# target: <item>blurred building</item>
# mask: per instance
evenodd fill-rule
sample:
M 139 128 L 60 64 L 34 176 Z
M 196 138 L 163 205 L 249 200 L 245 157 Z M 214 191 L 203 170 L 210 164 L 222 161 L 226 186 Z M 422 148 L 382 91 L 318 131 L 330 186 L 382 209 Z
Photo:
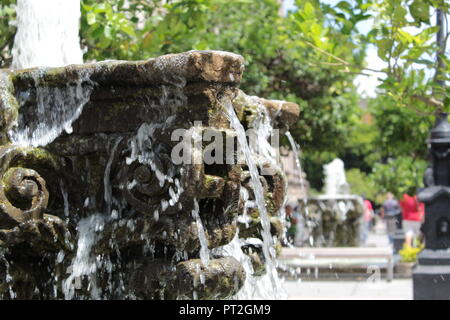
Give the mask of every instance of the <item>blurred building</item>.
M 296 161 L 294 153 L 286 148 L 281 147 L 280 152 L 280 158 L 283 169 L 286 175 L 287 181 L 287 196 L 288 202 L 293 202 L 303 198 L 307 196 L 309 188 L 309 183 L 306 178 L 307 178 L 305 171 L 301 175 L 297 167 Z

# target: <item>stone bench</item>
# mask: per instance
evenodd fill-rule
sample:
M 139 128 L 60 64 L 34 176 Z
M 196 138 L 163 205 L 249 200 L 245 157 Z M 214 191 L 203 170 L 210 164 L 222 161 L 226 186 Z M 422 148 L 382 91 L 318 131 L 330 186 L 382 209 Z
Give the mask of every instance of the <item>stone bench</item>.
M 326 262 L 330 262 L 334 268 L 344 265 L 348 265 L 348 262 L 364 259 L 373 260 L 375 259 L 386 260 L 387 281 L 391 281 L 393 279 L 394 271 L 394 257 L 392 249 L 388 247 L 378 248 L 352 247 L 345 247 L 339 248 L 336 247 L 332 248 L 283 248 L 279 259 L 289 265 L 313 267 L 320 267 Z

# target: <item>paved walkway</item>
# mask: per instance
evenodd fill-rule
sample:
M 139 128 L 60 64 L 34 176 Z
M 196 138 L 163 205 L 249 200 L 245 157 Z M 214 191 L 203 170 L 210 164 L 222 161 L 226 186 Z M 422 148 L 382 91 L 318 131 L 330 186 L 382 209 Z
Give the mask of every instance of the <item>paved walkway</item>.
M 367 247 L 390 247 L 389 241 L 386 232 L 386 226 L 384 222 L 382 221 L 377 220 L 377 222 L 369 234 L 365 245 Z
M 376 278 L 368 274 L 358 280 L 320 280 L 320 276 L 315 280 L 301 280 L 301 275 L 299 280 L 286 280 L 284 284 L 285 289 L 288 295 L 288 299 L 295 300 L 393 300 L 411 300 L 413 296 L 412 287 L 412 279 L 398 279 L 388 282 L 383 279 Z M 374 227 L 367 240 L 366 247 L 374 247 L 385 248 L 390 246 L 386 233 L 384 222 L 380 222 Z
M 395 280 L 391 282 L 381 281 L 372 282 L 368 281 L 285 281 L 284 286 L 290 300 L 411 300 L 413 295 L 412 290 L 412 279 L 402 279 L 400 280 Z

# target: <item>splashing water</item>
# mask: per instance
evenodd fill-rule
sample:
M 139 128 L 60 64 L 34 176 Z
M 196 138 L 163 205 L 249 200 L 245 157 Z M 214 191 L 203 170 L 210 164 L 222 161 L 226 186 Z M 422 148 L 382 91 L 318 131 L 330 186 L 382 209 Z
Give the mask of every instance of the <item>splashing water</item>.
M 86 276 L 89 278 L 89 284 L 90 294 L 93 299 L 100 299 L 100 289 L 96 286 L 95 275 L 98 267 L 97 264 L 96 257 L 92 255 L 92 249 L 98 239 L 98 236 L 104 228 L 106 220 L 104 215 L 99 214 L 95 214 L 81 220 L 78 224 L 78 236 L 77 253 L 68 271 L 70 275 L 63 283 L 63 292 L 65 296 L 65 299 L 72 299 L 75 294 L 75 289 L 80 289 L 82 278 Z
M 155 131 L 164 127 L 164 124 L 153 124 L 143 123 L 138 130 L 137 134 L 129 142 L 131 149 L 131 155 L 126 160 L 128 165 L 136 161 L 149 167 L 157 179 L 160 187 L 167 185 L 170 199 L 163 198 L 160 202 L 160 208 L 153 213 L 155 220 L 158 220 L 160 215 L 167 209 L 176 205 L 180 205 L 179 200 L 181 195 L 184 191 L 183 187 L 180 182 L 180 178 L 176 177 L 177 173 L 176 169 L 170 168 L 167 170 L 163 167 L 162 163 L 158 158 L 158 152 L 152 149 L 155 142 L 153 139 Z M 132 183 L 126 187 L 131 190 L 136 185 Z M 182 172 L 180 169 L 180 175 Z
M 201 247 L 200 250 L 200 258 L 202 262 L 203 265 L 207 265 L 209 263 L 210 255 L 210 251 L 208 247 L 208 240 L 207 240 L 203 225 L 199 214 L 199 207 L 197 199 L 194 198 L 194 208 L 192 211 L 192 215 L 196 222 L 199 239 Z
M 256 139 L 256 141 L 251 141 L 250 147 L 253 153 L 257 158 L 257 163 L 263 163 L 267 170 L 267 166 L 272 169 L 276 168 L 281 169 L 279 164 L 278 141 L 274 139 L 278 137 L 278 131 L 276 135 L 267 108 L 260 102 L 260 98 L 255 96 L 247 96 L 245 99 L 247 105 L 252 105 L 256 107 L 256 113 L 251 125 L 251 129 L 255 131 L 256 137 L 250 135 L 250 139 Z M 275 147 L 273 147 L 273 142 L 275 142 Z M 255 146 L 255 148 L 251 147 Z
M 56 67 L 83 63 L 82 53 L 79 42 L 80 0 L 18 0 L 16 8 L 17 14 L 17 31 L 12 52 L 13 58 L 12 69 L 19 69 L 37 67 Z M 92 85 L 87 75 L 80 74 L 76 83 L 68 83 L 60 87 L 52 87 L 45 84 L 42 78 L 42 70 L 34 70 L 35 97 L 31 91 L 21 92 L 17 98 L 22 109 L 29 99 L 35 99 L 37 104 L 36 110 L 26 110 L 32 113 L 31 118 L 21 113 L 15 128 L 9 132 L 12 143 L 18 145 L 28 147 L 44 146 L 51 142 L 64 131 L 72 133 L 72 124 L 80 115 L 84 105 L 88 102 L 92 89 Z
M 30 90 L 19 93 L 18 100 L 21 108 L 25 108 L 29 100 L 36 99 L 36 109 L 29 108 L 20 113 L 17 125 L 8 133 L 13 144 L 28 147 L 44 146 L 50 143 L 60 135 L 65 130 L 68 134 L 72 133 L 72 124 L 81 115 L 84 105 L 89 101 L 94 85 L 89 78 L 89 74 L 81 72 L 75 83 L 67 83 L 61 87 L 53 87 L 46 85 L 43 79 L 41 70 L 35 70 L 33 77 L 35 85 L 35 98 Z
M 245 271 L 246 275 L 244 284 L 237 294 L 232 298 L 236 300 L 261 299 L 273 299 L 274 297 L 270 294 L 272 290 L 268 290 L 273 286 L 267 274 L 260 277 L 253 276 L 254 270 L 250 257 L 241 249 L 245 242 L 239 238 L 239 234 L 237 232 L 232 241 L 226 245 L 213 249 L 212 252 L 214 255 L 225 256 L 231 256 L 241 263 Z
M 251 222 L 251 218 L 248 214 L 248 209 L 255 208 L 255 204 L 254 201 L 250 200 L 249 197 L 249 191 L 243 186 L 241 186 L 240 191 L 240 196 L 242 200 L 244 205 L 242 214 L 238 216 L 238 221 L 244 224 L 248 227 L 250 222 Z
M 263 246 L 262 246 L 265 262 L 266 271 L 272 285 L 270 289 L 273 291 L 273 298 L 279 298 L 282 293 L 281 283 L 280 282 L 274 261 L 276 256 L 275 251 L 273 248 L 273 241 L 270 230 L 270 222 L 268 213 L 265 206 L 263 187 L 260 180 L 257 166 L 252 156 L 252 152 L 247 142 L 245 130 L 243 127 L 236 114 L 231 101 L 225 98 L 222 102 L 229 116 L 231 127 L 236 130 L 239 145 L 243 153 L 250 172 L 252 188 L 254 192 L 256 204 L 260 214 L 262 229 L 261 233 L 263 240 Z
M 184 191 L 180 183 L 179 179 L 174 177 L 175 172 L 165 172 L 160 166 L 159 162 L 155 161 L 156 156 L 155 152 L 151 149 L 152 140 L 155 130 L 160 129 L 164 124 L 149 124 L 143 123 L 139 129 L 136 135 L 131 141 L 131 156 L 127 159 L 127 163 L 132 163 L 134 160 L 147 165 L 151 168 L 161 187 L 167 184 L 172 185 L 168 188 L 170 197 L 168 200 L 162 199 L 160 210 L 154 212 L 155 221 L 159 219 L 159 214 L 164 212 L 169 206 L 174 206 L 178 203 L 180 196 Z M 200 242 L 200 257 L 203 264 L 206 265 L 209 263 L 210 251 L 208 247 L 208 243 L 202 221 L 199 214 L 199 205 L 197 199 L 194 198 L 194 207 L 191 213 L 196 222 L 198 234 Z M 195 138 L 198 132 L 194 130 L 193 137 Z
M 17 33 L 15 37 L 13 51 L 12 49 L 13 60 L 12 67 L 15 69 L 29 68 L 38 66 L 53 67 L 62 66 L 70 64 L 81 64 L 83 61 L 83 54 L 79 42 L 80 0 L 17 0 Z
M 76 289 L 83 289 L 82 279 L 87 277 L 89 284 L 87 288 L 92 299 L 100 299 L 103 291 L 97 284 L 97 272 L 102 268 L 110 273 L 112 269 L 112 265 L 106 256 L 101 257 L 94 254 L 94 248 L 97 242 L 103 235 L 103 231 L 106 224 L 117 218 L 117 209 L 112 210 L 113 198 L 111 184 L 111 166 L 119 145 L 122 140 L 122 136 L 118 138 L 111 140 L 109 148 L 109 158 L 106 165 L 104 175 L 104 198 L 106 206 L 105 210 L 102 214 L 97 213 L 80 220 L 77 225 L 78 235 L 77 250 L 76 255 L 67 271 L 70 275 L 63 283 L 62 289 L 66 299 L 74 299 Z M 109 285 L 113 285 L 110 281 Z

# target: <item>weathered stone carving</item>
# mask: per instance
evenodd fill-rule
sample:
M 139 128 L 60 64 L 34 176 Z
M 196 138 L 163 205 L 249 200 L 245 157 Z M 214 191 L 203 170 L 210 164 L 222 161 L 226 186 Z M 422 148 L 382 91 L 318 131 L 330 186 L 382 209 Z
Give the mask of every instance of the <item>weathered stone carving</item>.
M 0 73 L 0 256 L 0 297 L 5 299 L 20 298 L 117 298 L 124 299 L 227 298 L 237 293 L 246 276 L 241 264 L 234 257 L 213 257 L 206 266 L 199 261 L 201 243 L 195 212 L 201 219 L 209 249 L 225 245 L 233 239 L 238 229 L 241 238 L 260 238 L 260 218 L 257 208 L 247 208 L 242 195 L 243 187 L 248 193 L 248 199 L 254 200 L 246 166 L 240 163 L 208 164 L 204 162 L 175 164 L 171 158 L 171 152 L 180 141 L 171 139 L 175 129 L 186 129 L 201 135 L 208 131 L 221 135 L 225 141 L 236 141 L 236 132 L 232 129 L 222 101 L 229 99 L 246 128 L 259 128 L 261 121 L 285 131 L 298 118 L 298 105 L 249 97 L 237 89 L 242 76 L 244 60 L 239 55 L 216 51 L 194 51 L 137 62 L 112 61 L 48 69 L 32 69 Z M 270 166 L 275 173 L 261 176 L 273 233 L 281 237 L 284 229 L 277 213 L 284 203 L 285 179 L 281 170 L 260 157 L 257 164 L 261 168 Z M 246 246 L 245 250 L 255 263 L 255 274 L 263 273 L 264 266 L 260 248 Z M 242 224 L 243 210 L 251 221 Z M 45 271 L 33 273 L 44 267 Z
M 298 202 L 300 210 L 303 216 L 303 220 L 305 224 L 302 228 L 303 233 L 298 237 L 296 245 L 303 246 L 326 247 L 354 247 L 359 246 L 360 242 L 361 226 L 361 221 L 364 207 L 363 206 L 362 200 L 359 196 L 351 195 L 338 195 L 334 197 L 321 196 L 317 197 L 308 197 L 307 202 L 301 201 Z

